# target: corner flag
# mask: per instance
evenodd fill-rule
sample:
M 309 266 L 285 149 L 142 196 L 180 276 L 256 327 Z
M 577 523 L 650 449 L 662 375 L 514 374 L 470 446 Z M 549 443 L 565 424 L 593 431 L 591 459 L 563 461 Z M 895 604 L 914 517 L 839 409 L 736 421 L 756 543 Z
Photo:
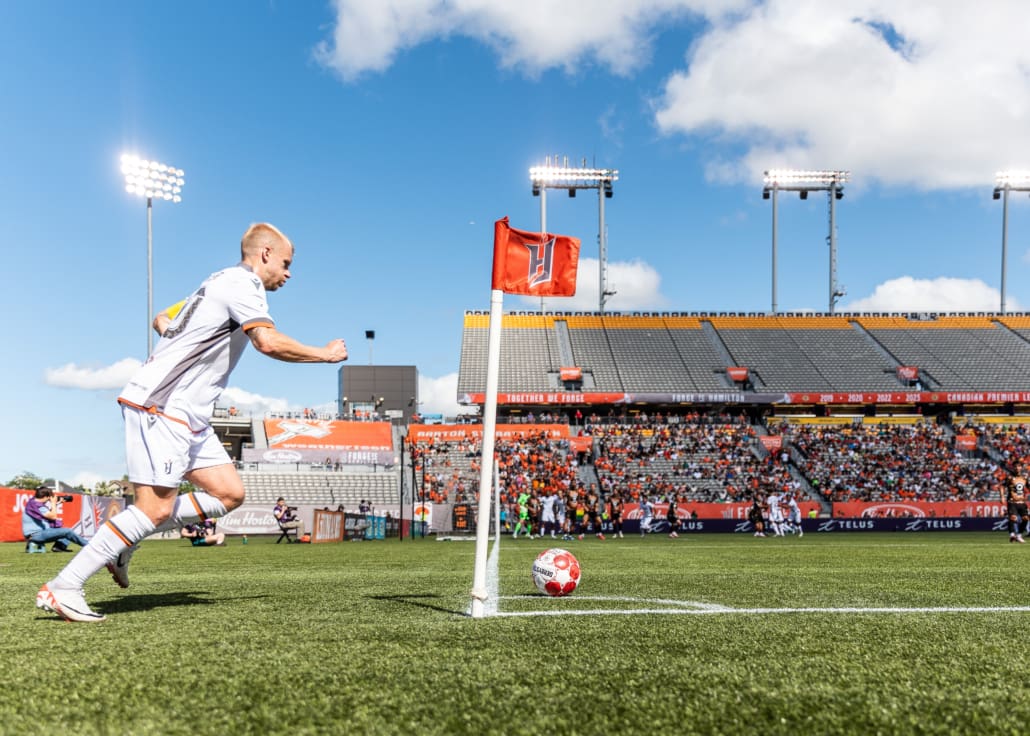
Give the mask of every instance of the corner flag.
M 487 579 L 487 558 L 492 490 L 491 477 L 494 466 L 497 398 L 498 390 L 503 300 L 503 293 L 539 296 L 575 296 L 580 242 L 579 238 L 517 230 L 509 226 L 508 217 L 495 221 L 495 228 L 486 385 L 484 404 L 479 496 L 479 511 L 477 517 L 475 557 L 469 615 L 473 618 L 484 618 L 491 611 L 496 612 L 496 590 L 492 594 Z M 494 548 L 501 542 L 499 533 Z M 493 478 L 495 486 L 500 482 Z
M 575 295 L 580 240 L 574 237 L 525 231 L 510 227 L 507 216 L 495 222 L 492 288 L 510 294 L 540 296 L 571 296 Z

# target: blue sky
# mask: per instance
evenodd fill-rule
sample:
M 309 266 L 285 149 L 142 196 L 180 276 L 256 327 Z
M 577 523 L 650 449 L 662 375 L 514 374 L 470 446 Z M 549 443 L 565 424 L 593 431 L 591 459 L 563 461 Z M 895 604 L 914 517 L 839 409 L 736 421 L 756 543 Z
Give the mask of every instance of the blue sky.
M 118 158 L 125 151 L 185 169 L 183 202 L 154 204 L 154 298 L 157 309 L 187 295 L 208 273 L 237 261 L 239 237 L 251 221 L 273 221 L 298 245 L 292 281 L 270 300 L 280 329 L 308 343 L 347 339 L 353 364 L 369 362 L 365 329 L 375 329 L 374 362 L 418 366 L 425 411 L 454 412 L 463 310 L 488 308 L 493 221 L 507 214 L 516 228 L 539 226 L 539 202 L 530 192 L 527 170 L 550 154 L 621 170 L 614 197 L 606 202 L 611 310 L 769 310 L 771 204 L 761 198 L 761 171 L 779 167 L 849 169 L 853 176 L 838 207 L 838 279 L 848 290 L 839 307 L 878 310 L 993 310 L 999 306 L 1001 206 L 990 198 L 996 170 L 1030 168 L 1030 55 L 1022 35 L 1026 15 L 1018 2 L 929 3 L 708 0 L 339 0 L 335 2 L 236 2 L 163 4 L 14 2 L 0 8 L 0 142 L 0 222 L 8 239 L 8 274 L 2 294 L 7 352 L 0 483 L 23 471 L 89 484 L 124 473 L 120 417 L 113 398 L 146 349 L 146 226 L 144 201 L 125 193 Z M 778 301 L 780 310 L 827 309 L 827 200 L 783 195 L 779 207 Z M 335 399 L 336 367 L 277 364 L 250 351 L 233 376 L 229 398 L 250 410 L 327 404 Z M 591 192 L 573 199 L 551 192 L 547 229 L 583 239 L 579 296 L 547 303 L 553 309 L 597 308 L 597 204 Z M 1010 199 L 1007 305 L 1011 311 L 1030 305 L 1030 205 L 1025 193 Z M 539 306 L 507 296 L 507 309 Z

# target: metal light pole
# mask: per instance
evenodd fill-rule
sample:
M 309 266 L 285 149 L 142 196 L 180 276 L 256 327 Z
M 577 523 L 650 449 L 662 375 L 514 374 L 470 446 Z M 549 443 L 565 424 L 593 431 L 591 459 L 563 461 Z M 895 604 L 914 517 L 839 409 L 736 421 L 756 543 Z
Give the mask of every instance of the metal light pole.
M 800 199 L 807 199 L 809 191 L 827 191 L 829 196 L 829 234 L 827 241 L 829 248 L 829 291 L 828 312 L 834 313 L 837 300 L 846 293 L 838 287 L 837 280 L 836 214 L 835 209 L 836 201 L 843 197 L 843 185 L 850 178 L 850 172 L 841 170 L 798 170 L 782 169 L 766 171 L 764 178 L 763 199 L 772 199 L 773 214 L 772 235 L 772 314 L 777 314 L 776 277 L 777 234 L 777 191 L 782 190 L 799 192 Z
M 184 171 L 159 162 L 139 158 L 135 155 L 125 154 L 121 156 L 121 170 L 125 178 L 126 191 L 146 198 L 147 220 L 147 356 L 151 355 L 153 344 L 153 262 L 152 215 L 153 199 L 161 199 L 176 203 L 181 202 L 181 194 L 184 183 Z
M 546 222 L 547 218 L 547 211 L 546 207 L 547 199 L 547 194 L 546 189 L 539 190 L 540 202 L 540 231 L 542 234 L 547 232 Z M 540 304 L 540 310 L 542 314 L 545 310 L 544 297 L 541 295 Z
M 1004 171 L 996 173 L 996 186 L 993 192 L 993 199 L 1002 199 L 1003 205 L 1000 300 L 1000 313 L 1006 314 L 1007 256 L 1008 204 L 1010 191 L 1017 191 L 1030 192 L 1030 172 L 1024 171 Z
M 574 198 L 578 189 L 597 189 L 599 200 L 599 311 L 603 316 L 606 299 L 616 293 L 607 289 L 607 244 L 604 207 L 604 199 L 613 197 L 612 183 L 618 179 L 618 170 L 587 168 L 584 160 L 581 167 L 569 167 L 567 156 L 560 167 L 556 155 L 552 161 L 551 157 L 545 157 L 545 165 L 530 168 L 530 175 L 533 196 L 541 196 L 541 232 L 546 232 L 546 189 L 562 189 L 568 191 L 569 197 Z

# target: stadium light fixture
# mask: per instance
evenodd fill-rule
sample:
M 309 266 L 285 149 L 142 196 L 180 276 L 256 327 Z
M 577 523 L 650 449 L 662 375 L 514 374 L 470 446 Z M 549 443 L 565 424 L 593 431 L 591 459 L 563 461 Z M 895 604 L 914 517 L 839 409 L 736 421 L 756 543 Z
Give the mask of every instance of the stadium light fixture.
M 997 172 L 995 188 L 993 192 L 993 199 L 1003 199 L 1003 207 L 1001 270 L 1000 301 L 1000 311 L 1002 315 L 1006 313 L 1007 254 L 1008 206 L 1008 196 L 1010 191 L 1030 192 L 1030 171 L 1019 171 L 1014 170 Z
M 152 352 L 153 342 L 153 261 L 152 230 L 152 211 L 154 198 L 175 203 L 181 202 L 181 195 L 184 184 L 184 171 L 157 161 L 144 159 L 131 154 L 122 154 L 121 159 L 121 170 L 124 176 L 126 192 L 146 198 L 147 224 L 147 292 L 148 296 L 147 329 L 147 357 Z
M 827 191 L 829 200 L 829 235 L 827 239 L 830 253 L 829 272 L 829 296 L 828 311 L 834 314 L 836 302 L 846 293 L 837 284 L 836 201 L 843 198 L 843 184 L 850 179 L 850 172 L 845 170 L 818 170 L 772 169 L 764 172 L 762 199 L 772 199 L 772 291 L 771 314 L 777 314 L 777 192 L 782 191 L 797 191 L 802 200 L 807 200 L 809 191 Z
M 547 156 L 544 165 L 530 168 L 529 172 L 533 196 L 540 196 L 540 206 L 541 232 L 546 232 L 546 189 L 566 189 L 570 198 L 574 198 L 578 189 L 598 189 L 599 225 L 599 312 L 603 314 L 606 300 L 616 292 L 607 290 L 607 239 L 604 208 L 604 200 L 613 197 L 613 182 L 619 179 L 619 170 L 587 167 L 585 159 L 580 167 L 570 167 L 566 156 L 559 166 L 558 156 Z M 544 302 L 541 298 L 541 312 L 544 312 Z

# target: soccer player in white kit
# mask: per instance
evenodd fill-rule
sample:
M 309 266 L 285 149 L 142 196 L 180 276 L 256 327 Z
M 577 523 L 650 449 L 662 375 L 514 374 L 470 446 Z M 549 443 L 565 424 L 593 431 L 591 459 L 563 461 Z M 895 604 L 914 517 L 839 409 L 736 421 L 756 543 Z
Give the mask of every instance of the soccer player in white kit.
M 775 536 L 784 536 L 783 525 L 783 512 L 781 506 L 781 496 L 779 492 L 775 490 L 767 496 L 767 503 L 769 511 L 769 524 Z
M 794 494 L 790 493 L 785 496 L 788 510 L 787 519 L 787 526 L 792 533 L 796 533 L 800 538 L 804 534 L 801 521 L 802 521 L 801 512 L 799 505 Z
M 640 507 L 641 514 L 640 531 L 641 536 L 651 532 L 654 512 L 654 504 L 645 496 L 641 498 Z
M 547 489 L 541 503 L 541 529 L 540 536 L 544 537 L 549 531 L 551 538 L 555 538 L 557 528 L 555 512 L 555 502 L 557 497 L 553 489 Z
M 137 370 L 118 398 L 125 424 L 128 477 L 134 486 L 135 503 L 100 527 L 93 539 L 37 594 L 36 605 L 73 622 L 99 622 L 106 617 L 90 609 L 83 596 L 82 585 L 105 565 L 121 588 L 128 587 L 128 562 L 139 541 L 150 535 L 212 517 L 220 517 L 239 506 L 245 495 L 241 478 L 209 423 L 213 408 L 248 342 L 263 354 L 283 361 L 337 363 L 348 358 L 344 341 L 336 338 L 323 347 L 305 345 L 277 330 L 268 310 L 266 292 L 277 290 L 288 281 L 294 253 L 293 243 L 273 225 L 263 223 L 250 226 L 241 241 L 241 263 L 212 274 L 187 300 L 167 326 L 151 357 Z M 178 495 L 178 486 L 184 478 L 202 491 Z

